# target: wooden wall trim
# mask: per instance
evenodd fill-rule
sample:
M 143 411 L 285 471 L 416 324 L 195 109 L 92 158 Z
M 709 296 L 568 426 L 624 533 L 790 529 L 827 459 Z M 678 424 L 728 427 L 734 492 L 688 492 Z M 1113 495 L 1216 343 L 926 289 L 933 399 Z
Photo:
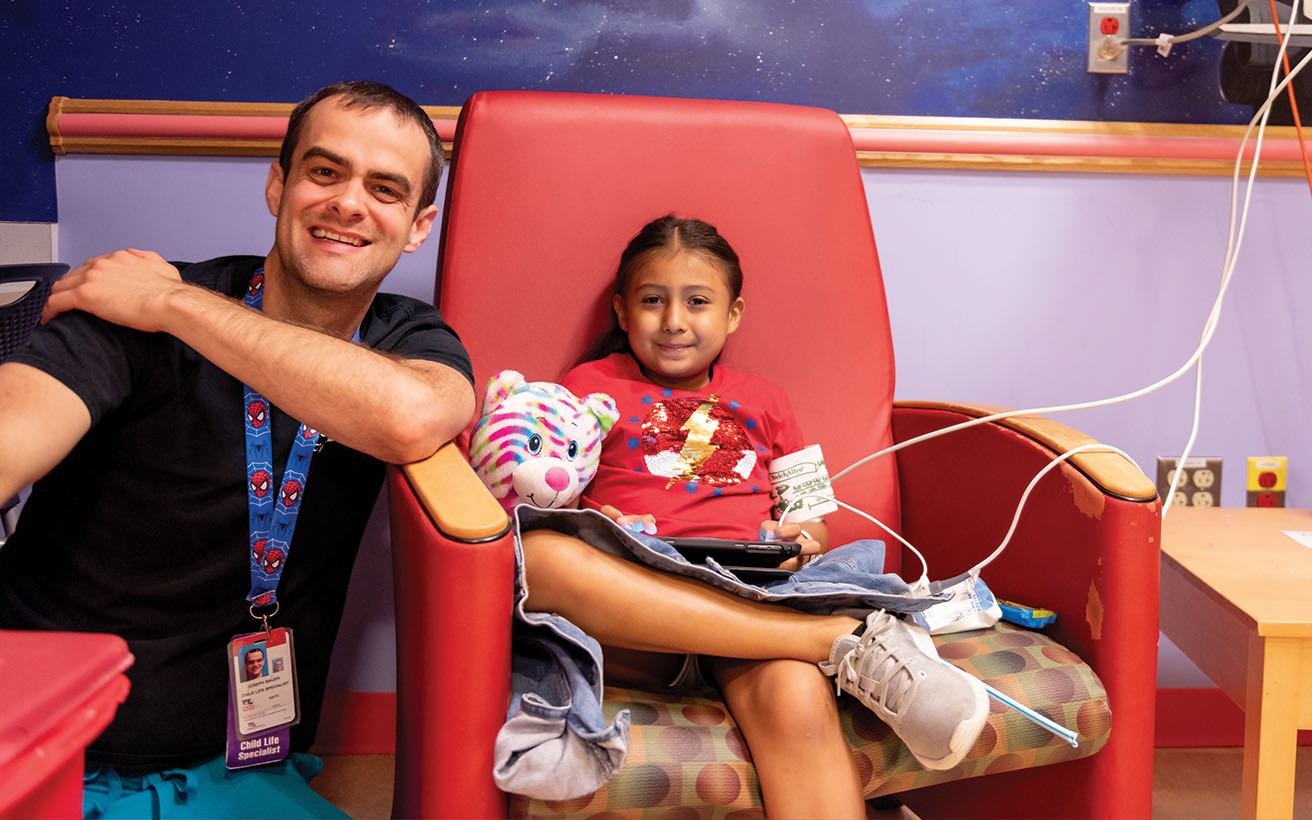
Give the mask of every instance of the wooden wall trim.
M 124 154 L 276 157 L 293 104 L 183 101 L 76 99 L 56 96 L 52 98 L 46 122 L 51 148 L 55 154 Z M 425 106 L 448 153 L 460 107 Z
M 868 116 L 845 115 L 860 162 L 866 166 L 897 167 L 1163 174 L 1230 175 L 1245 126 L 1038 120 Z M 1304 175 L 1295 130 L 1288 127 L 1269 127 L 1264 142 L 1260 175 L 1299 176 Z M 1251 137 L 1244 155 L 1250 160 L 1255 148 Z
M 1244 126 L 862 115 L 845 115 L 859 163 L 866 167 L 940 169 L 1218 175 L 1230 175 Z M 275 156 L 293 104 L 148 100 L 114 100 L 53 97 L 46 122 L 51 146 L 56 154 L 101 153 L 172 155 Z M 1300 176 L 1304 173 L 1293 128 L 1273 127 L 1267 130 L 1260 173 L 1267 176 Z M 455 106 L 425 106 L 449 152 L 460 108 Z

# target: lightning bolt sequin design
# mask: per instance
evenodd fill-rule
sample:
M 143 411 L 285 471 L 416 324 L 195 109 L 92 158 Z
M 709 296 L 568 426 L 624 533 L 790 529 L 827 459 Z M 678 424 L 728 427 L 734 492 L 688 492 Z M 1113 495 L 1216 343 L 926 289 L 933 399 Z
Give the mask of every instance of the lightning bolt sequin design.
M 681 482 L 692 493 L 698 484 L 721 487 L 740 483 L 749 475 L 758 458 L 742 425 L 732 413 L 719 403 L 719 396 L 705 398 L 668 399 L 654 402 L 642 426 L 641 444 L 646 467 L 651 474 L 668 479 L 666 490 Z
M 719 425 L 719 421 L 712 417 L 711 410 L 718 401 L 718 396 L 713 394 L 694 411 L 680 429 L 686 433 L 686 438 L 679 454 L 675 471 L 664 489 L 668 489 L 677 481 L 685 477 L 695 477 L 699 467 L 711 457 L 719 448 L 711 443 L 712 438 Z

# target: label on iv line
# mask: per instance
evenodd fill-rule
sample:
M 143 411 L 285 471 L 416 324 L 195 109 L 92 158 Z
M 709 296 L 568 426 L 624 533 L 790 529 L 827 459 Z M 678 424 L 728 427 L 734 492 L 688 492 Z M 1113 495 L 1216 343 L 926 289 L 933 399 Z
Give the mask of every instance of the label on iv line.
M 781 520 L 807 520 L 839 511 L 820 446 L 816 444 L 772 460 L 769 467 L 769 478 L 778 497 L 777 508 L 781 515 Z
M 1001 618 L 1002 612 L 994 596 L 982 579 L 967 576 L 964 580 L 944 589 L 952 593 L 952 598 L 911 615 L 912 620 L 934 635 L 985 628 L 994 624 Z

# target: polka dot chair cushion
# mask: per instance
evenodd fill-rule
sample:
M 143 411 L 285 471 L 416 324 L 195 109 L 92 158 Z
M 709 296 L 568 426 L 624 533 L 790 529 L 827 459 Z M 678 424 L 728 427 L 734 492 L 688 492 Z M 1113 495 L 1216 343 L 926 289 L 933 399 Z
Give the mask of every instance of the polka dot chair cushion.
M 854 751 L 868 798 L 953 780 L 1055 763 L 1092 755 L 1104 746 L 1110 734 L 1111 717 L 1105 691 L 1092 670 L 1075 655 L 1042 634 L 1001 624 L 990 629 L 935 637 L 941 656 L 1064 726 L 1079 731 L 1079 748 L 1075 748 L 990 697 L 991 716 L 974 748 L 959 765 L 948 771 L 925 771 L 896 736 L 868 710 L 848 697 L 841 701 L 843 728 Z M 607 717 L 622 707 L 631 710 L 630 753 L 623 768 L 606 787 L 591 795 L 568 801 L 536 801 L 512 795 L 509 810 L 513 817 L 601 817 L 660 810 L 664 816 L 677 807 L 698 807 L 688 817 L 759 817 L 762 809 L 759 787 L 746 745 L 722 702 L 709 699 L 613 688 L 606 689 Z

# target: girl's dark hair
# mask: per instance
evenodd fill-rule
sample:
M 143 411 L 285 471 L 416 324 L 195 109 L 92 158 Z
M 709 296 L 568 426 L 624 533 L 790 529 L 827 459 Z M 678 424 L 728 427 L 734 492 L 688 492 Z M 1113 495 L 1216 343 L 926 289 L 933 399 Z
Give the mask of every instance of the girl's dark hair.
M 652 255 L 663 252 L 684 252 L 700 254 L 713 259 L 719 263 L 725 275 L 731 298 L 736 300 L 741 294 L 743 275 L 738 255 L 715 227 L 701 220 L 680 218 L 671 213 L 646 224 L 630 241 L 621 255 L 612 290 L 612 296 L 626 294 L 634 272 Z M 612 323 L 610 329 L 603 333 L 578 363 L 602 359 L 614 353 L 630 352 L 627 335 L 620 327 L 617 317 L 612 310 Z

